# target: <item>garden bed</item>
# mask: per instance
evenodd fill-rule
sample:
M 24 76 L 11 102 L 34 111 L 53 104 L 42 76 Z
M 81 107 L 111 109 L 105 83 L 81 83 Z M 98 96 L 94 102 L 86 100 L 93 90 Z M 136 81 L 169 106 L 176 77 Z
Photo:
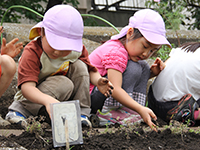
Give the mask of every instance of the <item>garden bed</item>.
M 200 140 L 200 134 L 198 133 L 200 130 L 198 127 L 189 128 L 185 125 L 179 124 L 174 127 L 170 127 L 164 122 L 159 119 L 157 123 L 158 127 L 158 132 L 150 130 L 148 126 L 144 122 L 137 126 L 124 127 L 117 125 L 108 127 L 100 128 L 94 128 L 90 130 L 86 129 L 82 131 L 83 133 L 83 144 L 79 145 L 71 145 L 70 149 L 75 150 L 105 150 L 103 149 L 114 150 L 120 149 L 129 150 L 169 150 L 173 149 L 180 150 L 190 150 L 199 149 L 200 145 L 199 138 Z M 2 132 L 4 136 L 0 136 L 0 150 L 6 147 L 10 149 L 46 149 L 56 149 L 63 150 L 67 148 L 61 147 L 53 148 L 53 140 L 52 136 L 51 127 L 46 126 L 46 129 L 44 129 L 44 134 L 40 135 L 40 134 L 31 133 L 24 130 L 18 125 L 10 125 L 6 126 L 0 126 Z M 16 91 L 16 79 L 14 79 L 9 88 L 6 92 L 1 98 L 0 103 L 0 113 L 3 119 L 8 111 L 8 106 L 12 103 L 14 95 Z M 21 134 L 17 134 L 13 131 L 21 131 Z

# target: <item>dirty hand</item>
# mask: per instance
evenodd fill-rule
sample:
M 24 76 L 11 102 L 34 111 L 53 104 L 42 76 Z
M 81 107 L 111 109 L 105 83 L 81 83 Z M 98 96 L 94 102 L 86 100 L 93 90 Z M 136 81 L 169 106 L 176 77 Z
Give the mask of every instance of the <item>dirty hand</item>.
M 152 65 L 150 69 L 151 69 L 152 73 L 156 76 L 165 68 L 165 64 L 164 63 L 160 58 L 156 58 L 156 59 Z
M 16 38 L 14 39 L 7 44 L 6 45 L 6 40 L 4 37 L 2 41 L 1 51 L 1 55 L 5 54 L 8 55 L 13 58 L 18 55 L 23 47 L 23 46 L 22 42 L 16 44 L 16 42 L 20 39 Z
M 152 121 L 151 119 L 156 120 L 157 120 L 157 118 L 155 114 L 154 114 L 152 110 L 147 107 L 143 107 L 143 108 L 140 113 L 141 116 L 146 124 L 150 126 L 149 127 L 153 130 L 157 132 L 157 130 L 156 126 Z
M 112 96 L 112 93 L 114 88 L 112 84 L 107 78 L 102 77 L 100 78 L 99 79 L 97 85 L 98 90 L 107 97 L 109 97 L 111 94 Z

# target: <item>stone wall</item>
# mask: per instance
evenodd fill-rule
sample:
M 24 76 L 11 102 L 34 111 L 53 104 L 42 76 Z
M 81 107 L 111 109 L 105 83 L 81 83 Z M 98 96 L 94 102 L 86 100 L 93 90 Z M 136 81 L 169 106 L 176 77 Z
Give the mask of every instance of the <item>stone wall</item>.
M 114 28 L 110 27 L 85 27 L 84 30 L 84 36 L 83 42 L 86 47 L 90 53 L 92 51 L 97 47 L 103 42 L 109 39 L 110 39 L 111 36 L 116 34 L 118 33 Z M 20 41 L 21 41 L 25 44 L 23 45 L 27 44 L 30 40 L 28 39 L 29 33 L 29 31 L 33 25 L 31 24 L 21 24 L 9 23 L 5 23 L 3 24 L 4 28 L 4 32 L 3 35 L 7 40 L 8 42 L 13 39 L 13 38 L 18 37 Z M 198 30 L 181 30 L 177 32 L 181 43 L 192 41 L 199 41 L 200 37 L 200 31 Z M 169 41 L 177 46 L 178 46 L 178 42 L 177 37 L 175 32 L 171 30 L 167 30 L 166 35 Z M 116 28 L 119 30 L 121 30 L 121 28 Z

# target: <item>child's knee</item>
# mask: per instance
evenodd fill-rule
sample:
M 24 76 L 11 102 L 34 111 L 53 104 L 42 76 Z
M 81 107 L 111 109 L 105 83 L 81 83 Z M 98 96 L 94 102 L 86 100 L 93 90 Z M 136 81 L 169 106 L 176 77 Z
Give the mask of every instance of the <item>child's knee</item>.
M 1 58 L 1 62 L 2 74 L 10 76 L 13 76 L 16 72 L 16 64 L 14 60 L 10 56 L 6 55 L 2 55 Z
M 65 76 L 61 75 L 57 75 L 55 76 L 51 76 L 49 77 L 38 86 L 38 89 L 44 93 L 54 97 L 55 98 L 59 99 L 61 101 L 65 100 L 67 96 L 69 98 L 72 93 L 74 89 L 74 85 L 72 81 L 68 78 Z
M 61 76 L 57 87 L 57 91 L 62 95 L 68 93 L 65 91 L 69 91 L 71 93 L 74 89 L 74 85 L 72 81 L 68 78 L 65 76 Z

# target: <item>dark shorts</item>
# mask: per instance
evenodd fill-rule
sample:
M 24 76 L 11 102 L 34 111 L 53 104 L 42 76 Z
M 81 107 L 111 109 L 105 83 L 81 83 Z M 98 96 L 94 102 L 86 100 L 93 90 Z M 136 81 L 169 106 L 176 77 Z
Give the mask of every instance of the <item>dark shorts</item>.
M 167 121 L 166 119 L 166 115 L 169 110 L 173 108 L 178 104 L 179 100 L 175 101 L 162 102 L 158 102 L 155 98 L 153 93 L 152 86 L 150 86 L 148 94 L 148 107 L 154 111 L 155 115 L 165 121 Z M 200 104 L 200 99 L 199 100 L 198 98 L 197 103 Z

